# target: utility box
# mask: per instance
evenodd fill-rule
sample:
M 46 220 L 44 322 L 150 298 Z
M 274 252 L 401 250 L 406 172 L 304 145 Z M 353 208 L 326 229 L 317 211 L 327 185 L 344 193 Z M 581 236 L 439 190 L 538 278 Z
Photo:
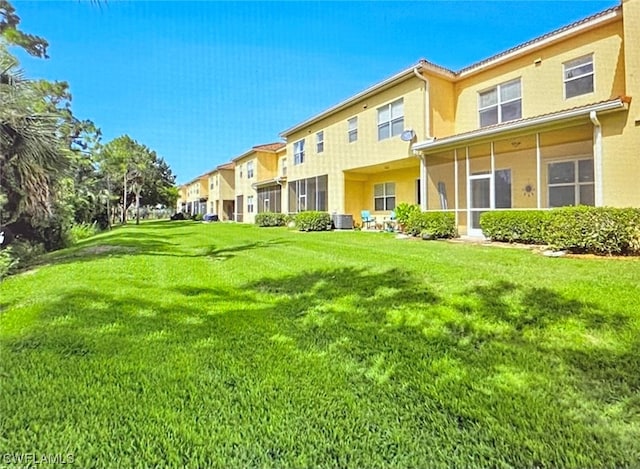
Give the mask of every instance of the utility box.
M 353 229 L 353 216 L 349 214 L 334 214 L 332 217 L 333 224 L 335 229 L 346 229 L 350 230 Z

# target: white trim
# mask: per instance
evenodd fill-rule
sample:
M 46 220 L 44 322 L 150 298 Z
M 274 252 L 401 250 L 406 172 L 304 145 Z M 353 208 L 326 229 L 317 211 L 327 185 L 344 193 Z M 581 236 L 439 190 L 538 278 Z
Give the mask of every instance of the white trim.
M 455 75 L 458 80 L 481 72 L 487 69 L 512 60 L 517 57 L 531 53 L 535 51 L 549 46 L 555 43 L 566 40 L 570 37 L 580 34 L 587 30 L 595 28 L 616 20 L 622 16 L 622 8 L 617 8 L 609 13 L 600 15 L 593 19 L 570 28 L 565 29 L 538 40 L 534 40 L 526 46 L 514 48 L 511 52 L 506 53 L 495 58 L 464 69 Z
M 541 162 L 542 160 L 540 142 L 540 134 L 538 131 L 536 134 L 536 169 L 537 191 L 536 197 L 537 199 L 537 209 L 540 209 L 542 206 L 542 195 L 541 186 L 542 182 L 541 177 Z
M 441 139 L 419 142 L 413 145 L 412 150 L 417 151 L 430 150 L 452 145 L 462 142 L 483 137 L 489 137 L 503 133 L 556 122 L 568 119 L 588 116 L 593 111 L 600 112 L 617 110 L 627 108 L 627 104 L 620 98 L 577 109 L 571 109 L 553 114 L 523 119 L 495 127 L 487 128 L 483 128 L 467 133 L 455 135 Z

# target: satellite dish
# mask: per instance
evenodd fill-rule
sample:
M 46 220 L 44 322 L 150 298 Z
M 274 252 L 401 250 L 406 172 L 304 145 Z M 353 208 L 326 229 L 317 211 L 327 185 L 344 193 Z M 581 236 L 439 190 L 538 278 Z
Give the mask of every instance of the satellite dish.
M 408 130 L 403 131 L 401 135 L 401 140 L 404 141 L 412 141 L 415 136 L 415 132 L 411 129 L 406 129 Z

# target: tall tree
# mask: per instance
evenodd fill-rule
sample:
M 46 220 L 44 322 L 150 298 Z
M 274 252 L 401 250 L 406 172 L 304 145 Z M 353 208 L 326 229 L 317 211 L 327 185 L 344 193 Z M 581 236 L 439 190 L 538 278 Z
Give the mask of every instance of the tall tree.
M 48 58 L 47 49 L 49 45 L 47 41 L 41 37 L 25 33 L 18 28 L 20 22 L 20 18 L 17 14 L 15 9 L 8 0 L 0 0 L 0 38 L 10 45 L 15 45 L 22 48 L 31 55 L 42 58 Z

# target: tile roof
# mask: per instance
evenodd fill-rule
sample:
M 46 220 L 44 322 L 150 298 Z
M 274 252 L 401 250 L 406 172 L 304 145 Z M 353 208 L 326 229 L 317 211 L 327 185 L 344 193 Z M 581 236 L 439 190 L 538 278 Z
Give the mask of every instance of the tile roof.
M 286 144 L 281 142 L 277 142 L 273 143 L 265 144 L 253 146 L 253 150 L 268 151 L 273 151 L 273 152 L 277 151 L 286 146 Z
M 536 44 L 552 37 L 571 30 L 605 16 L 615 12 L 621 11 L 621 6 L 617 5 L 589 16 L 537 37 L 506 50 L 463 68 L 453 73 L 457 76 L 463 75 L 471 70 L 481 67 L 502 57 L 507 56 L 520 50 Z

